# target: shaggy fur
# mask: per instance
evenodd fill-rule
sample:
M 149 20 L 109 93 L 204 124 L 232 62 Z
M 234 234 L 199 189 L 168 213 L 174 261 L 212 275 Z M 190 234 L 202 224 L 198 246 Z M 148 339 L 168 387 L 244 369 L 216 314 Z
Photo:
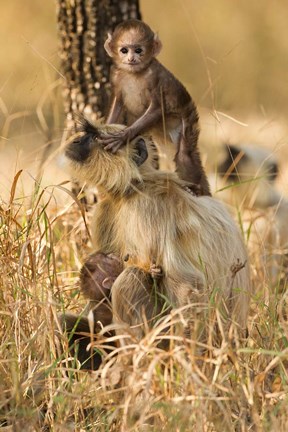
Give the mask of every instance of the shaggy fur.
M 87 181 L 98 188 L 104 195 L 103 200 L 96 205 L 92 223 L 92 235 L 94 249 L 108 254 L 112 253 L 120 257 L 120 261 L 126 260 L 125 269 L 118 277 L 112 287 L 112 305 L 114 321 L 127 323 L 132 326 L 139 325 L 146 317 L 148 321 L 164 310 L 191 305 L 185 316 L 189 319 L 189 314 L 201 307 L 207 308 L 212 297 L 228 320 L 233 320 L 242 329 L 246 329 L 250 287 L 249 269 L 246 252 L 241 236 L 230 215 L 221 203 L 209 196 L 196 197 L 187 191 L 186 185 L 175 173 L 157 171 L 153 166 L 153 147 L 148 138 L 138 137 L 119 150 L 117 154 L 105 151 L 97 141 L 99 126 L 93 133 L 87 132 L 79 140 L 68 145 L 66 151 L 74 177 Z M 121 126 L 100 127 L 101 133 L 117 131 Z M 137 159 L 143 150 L 143 141 L 147 148 L 148 154 L 137 164 Z M 155 285 L 153 278 L 154 268 L 163 270 Z M 134 333 L 137 337 L 143 335 L 143 329 L 134 326 Z M 90 149 L 83 160 L 83 145 Z

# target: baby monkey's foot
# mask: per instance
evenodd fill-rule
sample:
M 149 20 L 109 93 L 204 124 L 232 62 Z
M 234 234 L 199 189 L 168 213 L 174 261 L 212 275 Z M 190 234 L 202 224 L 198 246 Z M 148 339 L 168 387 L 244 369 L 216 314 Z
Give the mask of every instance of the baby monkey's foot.
M 149 271 L 151 275 L 152 279 L 157 280 L 158 280 L 163 277 L 163 271 L 162 267 L 157 265 L 154 263 L 152 263 Z
M 184 189 L 186 191 L 192 195 L 194 196 L 198 196 L 202 195 L 201 193 L 201 189 L 200 185 L 194 184 L 189 184 L 189 186 L 185 186 Z
M 129 139 L 129 134 L 125 131 L 127 130 L 123 130 L 121 131 L 116 133 L 106 134 L 100 134 L 98 141 L 99 142 L 103 145 L 104 149 L 113 152 L 111 153 L 116 153 L 120 147 L 121 147 L 126 144 Z

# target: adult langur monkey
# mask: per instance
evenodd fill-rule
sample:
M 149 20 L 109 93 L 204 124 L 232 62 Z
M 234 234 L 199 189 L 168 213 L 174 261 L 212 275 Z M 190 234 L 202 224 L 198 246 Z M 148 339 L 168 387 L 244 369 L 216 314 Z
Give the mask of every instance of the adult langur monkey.
M 88 289 L 82 283 L 82 290 L 89 291 L 88 298 L 96 302 L 95 317 L 97 321 L 97 304 L 108 304 L 111 295 L 113 321 L 128 326 L 132 336 L 139 340 L 145 332 L 143 318 L 150 327 L 156 319 L 168 313 L 172 308 L 187 307 L 184 313 L 187 323 L 193 323 L 195 313 L 206 314 L 211 297 L 228 323 L 233 321 L 242 332 L 246 330 L 250 288 L 249 268 L 246 250 L 239 232 L 231 216 L 220 202 L 209 196 L 197 197 L 187 191 L 187 184 L 174 173 L 156 170 L 154 166 L 154 148 L 149 138 L 138 136 L 114 153 L 105 151 L 100 137 L 125 129 L 121 125 L 96 126 L 86 123 L 78 138 L 66 146 L 65 154 L 74 177 L 97 187 L 104 198 L 96 205 L 92 223 L 92 235 L 95 257 L 102 256 L 103 272 L 102 276 L 95 272 L 92 262 L 90 282 L 93 278 L 97 282 Z M 108 258 L 118 269 L 110 280 L 111 268 L 106 272 L 107 280 L 103 279 Z M 104 293 L 103 282 L 109 290 Z M 155 279 L 158 288 L 155 292 Z

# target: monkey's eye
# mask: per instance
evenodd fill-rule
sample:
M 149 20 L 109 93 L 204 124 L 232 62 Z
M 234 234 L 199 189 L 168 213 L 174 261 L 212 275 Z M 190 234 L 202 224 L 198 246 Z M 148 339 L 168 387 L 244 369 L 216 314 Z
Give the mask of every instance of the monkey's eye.
M 120 49 L 120 52 L 124 54 L 127 54 L 128 53 L 128 49 L 124 47 Z
M 135 51 L 136 54 L 141 54 L 143 51 L 143 49 L 141 48 L 136 48 Z

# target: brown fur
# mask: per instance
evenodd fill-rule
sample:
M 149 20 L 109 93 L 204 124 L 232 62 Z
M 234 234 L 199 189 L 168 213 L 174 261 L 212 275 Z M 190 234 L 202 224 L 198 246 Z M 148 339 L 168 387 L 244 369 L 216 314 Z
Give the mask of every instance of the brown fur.
M 95 323 L 101 323 L 101 326 L 106 326 L 112 323 L 111 296 L 111 288 L 116 279 L 123 270 L 123 265 L 115 255 L 108 255 L 101 252 L 97 252 L 91 254 L 85 261 L 80 273 L 80 285 L 82 293 L 89 301 L 89 309 L 93 310 Z
M 196 197 L 187 192 L 185 183 L 174 173 L 158 171 L 153 167 L 153 149 L 148 138 L 138 137 L 128 143 L 115 154 L 106 151 L 97 139 L 98 134 L 112 133 L 123 129 L 121 125 L 98 127 L 86 134 L 77 141 L 67 145 L 66 154 L 70 160 L 70 167 L 75 177 L 87 181 L 96 186 L 104 193 L 104 199 L 96 205 L 92 225 L 93 246 L 95 250 L 118 256 L 121 262 L 128 258 L 125 269 L 114 282 L 112 288 L 112 308 L 114 321 L 129 324 L 131 332 L 138 338 L 144 333 L 146 319 L 151 325 L 151 320 L 173 308 L 191 306 L 184 314 L 188 320 L 201 309 L 207 309 L 212 297 L 229 322 L 234 321 L 242 330 L 246 327 L 249 301 L 250 285 L 249 269 L 246 251 L 240 234 L 231 217 L 220 202 L 208 196 Z M 155 265 L 162 269 L 162 275 L 155 284 L 151 277 L 151 270 Z M 77 150 L 83 154 L 86 145 L 86 157 L 77 158 Z M 235 272 L 236 263 L 244 265 L 239 267 L 239 271 Z M 143 142 L 149 152 L 144 155 Z
M 124 108 L 128 114 L 130 126 L 112 135 L 103 135 L 102 139 L 108 149 L 112 149 L 114 152 L 141 133 L 151 133 L 156 143 L 161 147 L 160 154 L 164 159 L 171 150 L 171 145 L 175 156 L 175 144 L 177 148 L 175 159 L 176 170 L 180 177 L 189 183 L 192 190 L 198 195 L 210 195 L 209 185 L 202 165 L 198 148 L 199 125 L 197 108 L 184 86 L 155 58 L 161 50 L 161 43 L 149 26 L 139 20 L 129 20 L 117 26 L 113 34 L 109 36 L 105 43 L 105 48 L 108 54 L 113 58 L 114 66 L 112 70 L 111 78 L 114 90 L 114 98 L 107 121 L 109 124 L 117 122 Z M 123 49 L 128 52 L 122 54 Z M 137 49 L 143 50 L 138 53 Z
M 80 273 L 80 287 L 83 294 L 89 301 L 82 317 L 69 313 L 62 314 L 59 318 L 61 330 L 69 335 L 69 350 L 71 355 L 77 358 L 80 363 L 82 369 L 97 369 L 101 363 L 102 359 L 101 351 L 105 351 L 98 346 L 98 350 L 94 350 L 92 346 L 90 350 L 87 350 L 87 346 L 92 343 L 97 346 L 97 335 L 102 328 L 112 323 L 111 292 L 112 285 L 123 269 L 123 265 L 116 256 L 99 252 L 94 252 L 87 257 Z M 87 316 L 90 310 L 93 314 L 89 322 Z M 106 350 L 109 345 L 113 348 L 114 344 L 105 342 Z M 103 335 L 107 337 L 114 335 L 111 331 Z

